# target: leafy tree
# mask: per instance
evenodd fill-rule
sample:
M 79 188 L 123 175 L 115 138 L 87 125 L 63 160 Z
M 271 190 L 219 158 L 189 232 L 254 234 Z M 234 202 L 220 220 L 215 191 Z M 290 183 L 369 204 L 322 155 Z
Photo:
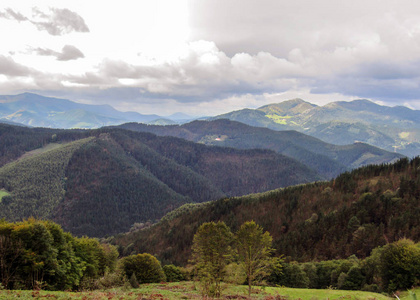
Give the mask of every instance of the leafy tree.
M 165 273 L 164 273 L 160 263 L 153 255 L 146 253 L 143 254 L 131 255 L 122 259 L 121 262 L 122 267 L 128 279 L 132 277 L 134 273 L 136 280 L 140 283 L 155 283 L 165 281 Z
M 228 226 L 223 222 L 209 222 L 201 225 L 194 236 L 192 249 L 193 251 L 193 261 L 195 264 L 198 271 L 198 276 L 202 284 L 203 293 L 210 296 L 220 297 L 221 293 L 221 282 L 225 275 L 225 268 L 231 258 L 232 252 L 231 245 L 233 240 L 233 236 Z
M 247 276 L 248 286 L 248 294 L 251 295 L 252 283 L 260 276 L 264 276 L 268 275 L 267 271 L 270 265 L 270 256 L 273 250 L 271 247 L 272 243 L 272 238 L 268 232 L 263 232 L 263 228 L 253 221 L 243 223 L 242 225 L 236 234 L 236 246 L 238 253 L 239 259 Z
M 409 289 L 420 279 L 420 249 L 413 241 L 406 239 L 402 239 L 398 241 L 384 246 L 381 258 L 381 271 L 384 288 L 389 291 L 394 291 L 400 289 Z

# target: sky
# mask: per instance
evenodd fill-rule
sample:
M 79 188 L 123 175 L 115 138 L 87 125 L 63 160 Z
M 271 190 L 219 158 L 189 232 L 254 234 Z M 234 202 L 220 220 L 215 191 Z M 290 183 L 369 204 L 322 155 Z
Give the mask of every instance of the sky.
M 253 108 L 294 98 L 299 98 L 320 105 L 335 101 L 349 101 L 355 99 L 369 99 L 377 103 L 390 106 L 401 105 L 420 110 L 420 2 L 416 0 L 317 0 L 110 0 L 104 1 L 56 0 L 2 0 L 0 6 L 0 94 L 7 95 L 30 92 L 91 104 L 108 104 L 122 111 L 135 111 L 145 114 L 169 115 L 176 112 L 183 112 L 194 116 L 219 114 L 244 108 Z

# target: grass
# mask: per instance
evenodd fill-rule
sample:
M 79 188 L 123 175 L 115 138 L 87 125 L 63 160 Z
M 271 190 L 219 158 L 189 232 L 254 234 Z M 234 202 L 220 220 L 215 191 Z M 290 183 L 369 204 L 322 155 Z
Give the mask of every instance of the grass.
M 1 199 L 6 196 L 7 196 L 11 195 L 7 192 L 3 190 L 0 190 L 0 201 L 1 203 Z
M 57 299 L 76 300 L 81 299 L 85 300 L 120 299 L 132 300 L 137 299 L 167 299 L 171 300 L 186 299 L 203 299 L 193 282 L 178 282 L 176 283 L 146 284 L 141 285 L 140 288 L 127 290 L 121 289 L 112 289 L 104 291 L 68 292 L 36 291 L 16 291 L 0 290 L 0 300 L 7 299 Z M 392 298 L 376 293 L 357 291 L 345 291 L 328 289 L 320 290 L 271 287 L 265 288 L 254 288 L 253 292 L 252 299 L 271 300 L 292 300 L 296 299 L 307 300 L 323 299 L 356 300 L 390 300 Z M 246 299 L 247 291 L 247 286 L 230 285 L 226 285 L 223 291 L 223 295 L 222 299 Z M 401 294 L 401 300 L 413 300 L 407 291 Z M 420 289 L 414 291 L 418 296 L 420 293 Z

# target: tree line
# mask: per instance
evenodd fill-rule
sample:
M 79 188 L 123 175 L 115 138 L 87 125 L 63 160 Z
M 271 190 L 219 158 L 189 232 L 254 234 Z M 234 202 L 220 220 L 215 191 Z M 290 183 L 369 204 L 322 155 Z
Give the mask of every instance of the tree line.
M 211 296 L 220 297 L 223 291 L 223 283 L 244 284 L 248 285 L 248 294 L 251 295 L 253 285 L 265 285 L 307 288 L 331 288 L 391 293 L 396 290 L 408 289 L 420 283 L 420 244 L 407 239 L 402 239 L 373 249 L 370 255 L 363 259 L 353 255 L 346 259 L 299 263 L 281 255 L 274 256 L 271 234 L 253 221 L 244 222 L 234 234 L 224 222 L 206 222 L 198 228 L 193 238 L 190 264 L 184 267 L 172 265 L 162 265 L 156 257 L 147 253 L 130 255 L 120 258 L 116 247 L 88 237 L 77 238 L 66 232 L 56 223 L 31 218 L 22 222 L 12 223 L 0 220 L 0 288 L 15 289 L 77 290 L 111 288 L 122 286 L 135 288 L 144 283 L 168 281 L 195 280 L 203 296 Z

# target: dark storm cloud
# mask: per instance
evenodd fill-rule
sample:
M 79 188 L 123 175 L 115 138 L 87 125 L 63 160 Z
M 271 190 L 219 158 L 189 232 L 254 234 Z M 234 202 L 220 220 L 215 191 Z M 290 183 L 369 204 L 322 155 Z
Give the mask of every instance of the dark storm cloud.
M 45 31 L 52 35 L 61 35 L 69 33 L 74 31 L 77 32 L 89 32 L 89 29 L 85 22 L 83 18 L 75 12 L 71 11 L 67 9 L 50 8 L 48 12 L 44 12 L 39 9 L 35 7 L 32 10 L 32 17 L 27 17 L 18 12 L 16 12 L 10 8 L 6 8 L 3 12 L 0 10 L 0 17 L 8 19 L 12 19 L 20 22 L 27 21 L 31 23 L 36 26 L 38 30 Z

